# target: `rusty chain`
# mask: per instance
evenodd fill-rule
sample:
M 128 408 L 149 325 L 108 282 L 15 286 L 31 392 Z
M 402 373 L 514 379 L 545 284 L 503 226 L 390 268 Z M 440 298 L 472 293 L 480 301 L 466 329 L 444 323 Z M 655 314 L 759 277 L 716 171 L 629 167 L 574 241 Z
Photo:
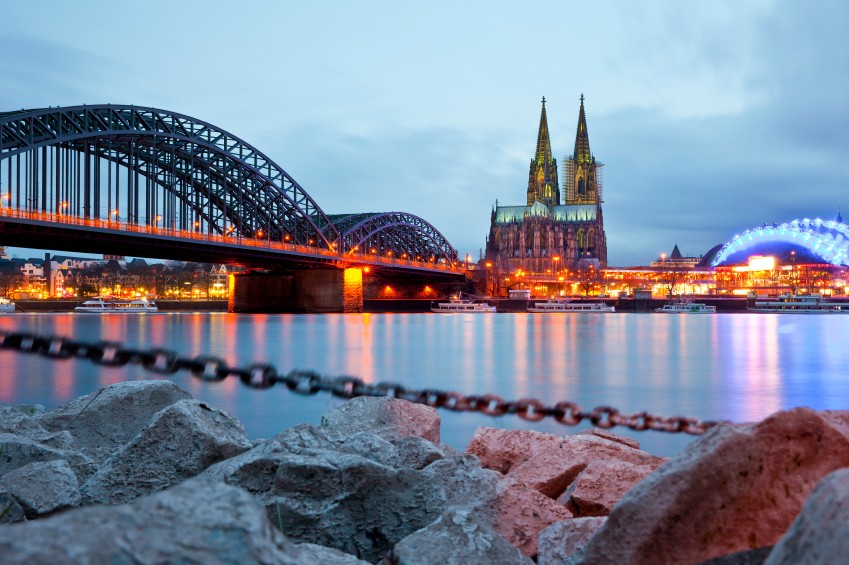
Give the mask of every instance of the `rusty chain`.
M 526 421 L 538 421 L 550 416 L 563 425 L 576 425 L 585 420 L 597 427 L 605 429 L 621 426 L 637 431 L 652 430 L 673 433 L 700 435 L 722 422 L 704 421 L 686 417 L 664 417 L 644 412 L 625 414 L 610 406 L 600 406 L 585 412 L 577 403 L 563 401 L 547 407 L 542 401 L 533 398 L 507 401 L 494 394 L 472 395 L 434 389 L 409 389 L 399 384 L 385 382 L 367 383 L 360 378 L 349 376 L 323 376 L 313 371 L 295 369 L 286 374 L 279 374 L 274 366 L 269 364 L 254 364 L 244 368 L 230 367 L 220 358 L 204 356 L 192 358 L 181 357 L 176 352 L 158 348 L 143 350 L 127 348 L 118 342 L 103 341 L 94 343 L 86 343 L 59 336 L 43 336 L 19 332 L 0 331 L 0 348 L 38 355 L 52 359 L 80 359 L 110 367 L 138 365 L 153 373 L 168 375 L 184 370 L 205 381 L 218 382 L 232 376 L 237 377 L 243 384 L 256 389 L 268 389 L 279 383 L 294 393 L 309 395 L 324 391 L 347 400 L 358 396 L 392 397 L 447 410 L 465 412 L 476 412 L 495 417 L 513 413 Z

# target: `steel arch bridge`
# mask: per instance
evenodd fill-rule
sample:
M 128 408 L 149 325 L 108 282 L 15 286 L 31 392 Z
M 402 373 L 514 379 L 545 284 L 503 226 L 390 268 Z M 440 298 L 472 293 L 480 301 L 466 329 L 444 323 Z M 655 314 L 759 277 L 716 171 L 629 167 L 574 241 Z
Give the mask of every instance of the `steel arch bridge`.
M 819 258 L 825 263 L 841 266 L 849 266 L 849 225 L 837 220 L 828 220 L 803 218 L 780 224 L 770 224 L 747 230 L 740 234 L 736 235 L 719 250 L 710 264 L 715 267 L 735 258 L 739 252 L 755 248 L 766 243 L 777 243 L 801 247 L 814 256 Z
M 2 215 L 40 223 L 81 225 L 93 234 L 101 230 L 170 236 L 172 240 L 213 241 L 220 249 L 227 244 L 275 249 L 302 256 L 303 260 L 337 258 L 341 260 L 411 262 L 425 268 L 443 268 L 457 264 L 458 253 L 435 227 L 417 216 L 403 212 L 328 215 L 285 170 L 252 145 L 212 124 L 178 113 L 147 107 L 111 104 L 47 108 L 0 113 L 0 203 Z M 172 252 L 163 244 L 163 254 Z

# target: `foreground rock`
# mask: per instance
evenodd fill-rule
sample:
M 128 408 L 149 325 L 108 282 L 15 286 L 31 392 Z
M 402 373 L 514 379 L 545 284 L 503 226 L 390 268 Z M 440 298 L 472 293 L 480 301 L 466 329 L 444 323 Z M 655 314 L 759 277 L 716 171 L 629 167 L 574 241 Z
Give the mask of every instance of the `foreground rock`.
M 803 509 L 786 534 L 773 549 L 764 565 L 799 565 L 846 562 L 849 557 L 849 469 L 841 469 L 830 474 L 818 485 L 807 501 Z
M 72 400 L 55 410 L 36 416 L 34 420 L 48 431 L 66 430 L 72 434 L 80 448 L 94 448 L 98 450 L 113 451 L 130 441 L 145 427 L 149 424 L 154 414 L 180 400 L 190 399 L 191 395 L 170 381 L 132 381 L 114 384 L 88 395 Z
M 532 564 L 533 562 L 522 554 L 518 549 L 506 541 L 486 523 L 476 518 L 474 514 L 460 510 L 450 510 L 428 526 L 404 538 L 394 547 L 393 554 L 397 560 L 405 565 L 429 565 L 433 564 L 462 565 L 477 563 Z
M 252 446 L 241 424 L 232 417 L 201 402 L 193 400 L 181 400 L 156 413 L 148 426 L 141 430 L 135 438 L 124 446 L 99 469 L 81 488 L 84 504 L 104 503 L 109 504 L 128 502 L 138 497 L 158 492 L 200 473 L 213 464 L 244 452 Z
M 324 548 L 300 547 L 283 536 L 268 520 L 262 507 L 244 490 L 227 486 L 219 482 L 194 479 L 171 489 L 126 505 L 83 508 L 25 524 L 0 526 L 0 554 L 7 563 L 149 563 L 306 564 L 323 563 L 343 565 L 362 562 L 349 556 Z
M 565 565 L 572 556 L 582 550 L 606 521 L 607 517 L 586 517 L 560 521 L 553 524 L 540 532 L 538 540 L 539 547 L 538 560 L 539 565 Z
M 476 431 L 465 452 L 480 457 L 481 465 L 505 475 L 500 486 L 496 517 L 496 530 L 529 557 L 536 555 L 538 534 L 553 523 L 577 516 L 605 516 L 619 499 L 632 487 L 667 460 L 639 450 L 637 443 L 612 433 L 600 430 L 563 437 L 528 430 L 509 430 L 481 427 Z
M 802 408 L 776 414 L 755 425 L 717 427 L 689 446 L 684 452 L 649 476 L 627 493 L 611 512 L 605 525 L 592 539 L 576 563 L 696 563 L 723 555 L 771 545 L 777 542 L 791 524 L 818 481 L 833 470 L 849 465 L 849 412 L 817 412 Z
M 0 479 L 0 485 L 11 494 L 24 510 L 27 518 L 33 518 L 61 510 L 78 506 L 82 502 L 77 478 L 66 461 L 61 458 L 53 461 L 32 463 L 5 474 Z
M 454 456 L 438 460 L 421 469 L 393 466 L 392 445 L 379 436 L 361 432 L 340 443 L 326 436 L 323 430 L 299 425 L 295 439 L 291 431 L 257 446 L 248 452 L 211 467 L 203 474 L 250 491 L 286 535 L 294 540 L 333 547 L 372 562 L 379 560 L 397 543 L 407 536 L 437 520 L 446 511 L 455 508 L 478 513 L 486 520 L 488 506 L 495 497 L 497 474 L 481 469 L 475 458 Z M 375 445 L 389 446 L 388 450 L 374 450 Z

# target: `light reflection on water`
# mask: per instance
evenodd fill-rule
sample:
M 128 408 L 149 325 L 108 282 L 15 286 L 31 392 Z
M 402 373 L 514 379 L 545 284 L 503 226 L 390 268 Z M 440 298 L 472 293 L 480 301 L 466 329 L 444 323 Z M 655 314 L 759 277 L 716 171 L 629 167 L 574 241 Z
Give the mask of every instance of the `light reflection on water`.
M 303 367 L 331 375 L 356 375 L 367 381 L 393 381 L 411 388 L 438 388 L 478 394 L 492 392 L 508 399 L 535 397 L 550 405 L 560 400 L 576 401 L 585 409 L 608 404 L 626 412 L 648 411 L 657 415 L 756 421 L 779 409 L 805 405 L 824 410 L 849 408 L 849 353 L 840 338 L 849 331 L 849 316 L 792 316 L 737 314 L 706 316 L 663 316 L 647 314 L 579 315 L 500 314 L 496 315 L 364 314 L 326 315 L 238 315 L 218 313 L 167 313 L 137 316 L 119 315 L 90 316 L 69 314 L 17 314 L 0 317 L 0 329 L 72 336 L 79 340 L 117 340 L 131 347 L 165 347 L 186 356 L 209 355 L 222 357 L 228 364 L 242 366 L 257 362 L 272 362 L 281 372 Z M 121 380 L 158 378 L 137 367 L 106 369 L 81 361 L 56 362 L 3 350 L 0 354 L 0 403 L 43 403 L 48 409 Z M 174 380 L 191 394 L 241 419 L 251 437 L 267 437 L 300 422 L 317 424 L 322 414 L 340 402 L 326 394 L 303 398 L 278 387 L 270 391 L 254 391 L 231 379 L 214 385 L 180 374 Z M 443 441 L 461 450 L 479 425 L 537 430 L 564 435 L 585 427 L 567 428 L 549 420 L 529 424 L 509 415 L 499 419 L 441 411 Z M 694 438 L 658 432 L 620 432 L 640 440 L 645 449 L 663 455 L 673 455 Z

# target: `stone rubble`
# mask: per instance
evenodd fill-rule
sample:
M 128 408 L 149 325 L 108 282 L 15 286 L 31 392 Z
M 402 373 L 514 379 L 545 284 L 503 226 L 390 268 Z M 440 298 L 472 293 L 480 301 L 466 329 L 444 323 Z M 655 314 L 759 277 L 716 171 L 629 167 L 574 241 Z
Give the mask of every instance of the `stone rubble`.
M 249 441 L 239 421 L 195 399 L 170 381 L 118 383 L 49 411 L 37 406 L 0 406 L 0 554 L 5 562 L 142 562 L 392 564 L 538 563 L 544 565 L 622 563 L 738 565 L 839 562 L 849 551 L 849 412 L 798 410 L 777 413 L 759 423 L 716 427 L 669 461 L 640 450 L 638 442 L 607 430 L 589 429 L 563 437 L 531 431 L 479 428 L 463 454 L 440 444 L 440 418 L 435 409 L 391 398 L 356 398 L 326 413 L 319 426 L 297 425 L 267 440 Z

